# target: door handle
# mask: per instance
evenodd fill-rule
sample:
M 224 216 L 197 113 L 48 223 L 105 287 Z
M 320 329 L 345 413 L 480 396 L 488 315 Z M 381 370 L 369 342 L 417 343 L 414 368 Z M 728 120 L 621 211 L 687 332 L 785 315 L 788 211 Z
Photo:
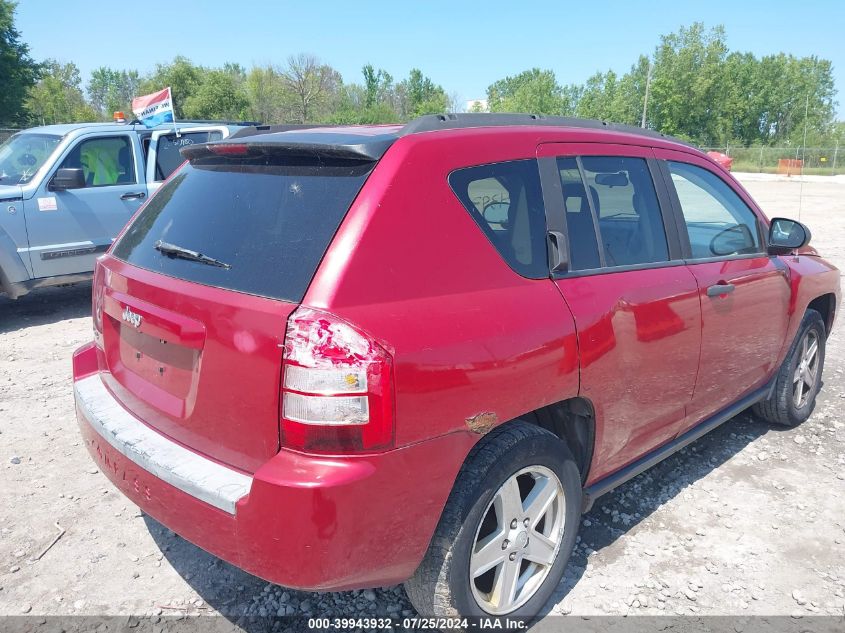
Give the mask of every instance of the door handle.
M 732 284 L 724 283 L 720 283 L 708 287 L 706 292 L 708 297 L 715 297 L 725 295 L 731 293 L 735 290 L 735 286 Z
M 133 192 L 131 193 L 126 193 L 120 196 L 120 199 L 123 200 L 142 199 L 146 197 L 146 192 Z

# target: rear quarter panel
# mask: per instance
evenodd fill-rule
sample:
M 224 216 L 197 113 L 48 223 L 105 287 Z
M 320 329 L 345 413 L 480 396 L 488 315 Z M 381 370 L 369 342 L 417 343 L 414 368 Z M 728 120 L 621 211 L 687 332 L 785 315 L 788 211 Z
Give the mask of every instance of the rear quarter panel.
M 494 139 L 480 130 L 402 137 L 387 153 L 362 190 L 330 248 L 304 300 L 304 304 L 328 310 L 356 324 L 378 340 L 394 355 L 396 421 L 396 445 L 402 446 L 449 433 L 469 433 L 467 419 L 481 413 L 495 413 L 500 423 L 547 404 L 578 395 L 578 368 L 574 321 L 561 295 L 549 279 L 529 280 L 512 271 L 466 211 L 448 185 L 448 174 L 459 167 L 517 159 L 533 159 L 538 137 L 498 131 Z

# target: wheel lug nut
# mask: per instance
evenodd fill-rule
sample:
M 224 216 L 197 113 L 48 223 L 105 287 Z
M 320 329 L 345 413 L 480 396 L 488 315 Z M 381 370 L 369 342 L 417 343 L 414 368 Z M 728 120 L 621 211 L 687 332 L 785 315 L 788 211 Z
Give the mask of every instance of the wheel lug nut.
M 516 558 L 516 553 L 512 553 L 509 555 L 509 559 L 510 561 L 514 561 Z
M 510 543 L 508 539 L 505 539 L 502 544 L 502 549 L 504 550 L 508 548 Z
M 510 529 L 515 529 L 517 527 L 517 523 L 518 524 L 516 519 L 513 519 L 510 526 L 512 528 Z

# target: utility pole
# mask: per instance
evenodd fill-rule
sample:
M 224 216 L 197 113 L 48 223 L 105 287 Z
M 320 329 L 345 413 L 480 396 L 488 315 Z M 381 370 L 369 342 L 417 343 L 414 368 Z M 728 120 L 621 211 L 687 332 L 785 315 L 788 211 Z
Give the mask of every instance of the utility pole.
M 803 161 L 805 160 L 806 156 L 807 128 L 808 126 L 807 116 L 808 118 L 809 94 L 809 89 L 805 98 L 804 128 L 803 132 L 802 153 L 802 176 L 803 174 Z
M 652 70 L 653 66 L 650 61 L 647 73 L 647 77 L 645 93 L 642 116 L 641 124 L 641 128 L 646 128 L 647 111 L 649 95 Z
M 800 173 L 801 177 L 799 189 L 798 219 L 800 220 L 802 207 L 803 195 L 804 173 L 806 157 L 806 150 L 808 119 L 809 96 L 810 92 L 808 87 L 805 98 L 804 126 L 803 136 L 801 164 L 801 169 Z M 815 79 L 816 69 L 816 61 L 814 57 L 813 62 L 812 73 Z
M 836 144 L 833 157 L 832 169 L 835 176 L 836 163 L 839 145 L 839 141 L 840 140 L 836 139 Z

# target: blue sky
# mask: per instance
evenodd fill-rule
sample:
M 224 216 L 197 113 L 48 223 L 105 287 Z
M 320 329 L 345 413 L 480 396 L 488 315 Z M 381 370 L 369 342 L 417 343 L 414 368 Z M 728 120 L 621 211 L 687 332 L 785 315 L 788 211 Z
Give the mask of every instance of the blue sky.
M 845 1 L 798 2 L 737 0 L 617 2 L 496 1 L 476 2 L 429 0 L 425 2 L 381 1 L 366 2 L 222 0 L 177 0 L 138 4 L 95 1 L 20 0 L 16 22 L 35 59 L 50 57 L 77 63 L 85 81 L 90 70 L 102 65 L 147 71 L 181 53 L 201 65 L 283 63 L 288 54 L 312 52 L 341 72 L 345 81 L 361 81 L 360 68 L 367 63 L 384 68 L 399 81 L 415 66 L 464 100 L 483 97 L 487 86 L 495 80 L 534 66 L 553 69 L 561 83 L 582 82 L 598 69 L 625 72 L 641 53 L 651 53 L 662 35 L 699 20 L 708 26 L 725 25 L 730 50 L 751 51 L 759 56 L 782 51 L 800 56 L 814 54 L 833 61 L 841 119 L 845 117 Z

